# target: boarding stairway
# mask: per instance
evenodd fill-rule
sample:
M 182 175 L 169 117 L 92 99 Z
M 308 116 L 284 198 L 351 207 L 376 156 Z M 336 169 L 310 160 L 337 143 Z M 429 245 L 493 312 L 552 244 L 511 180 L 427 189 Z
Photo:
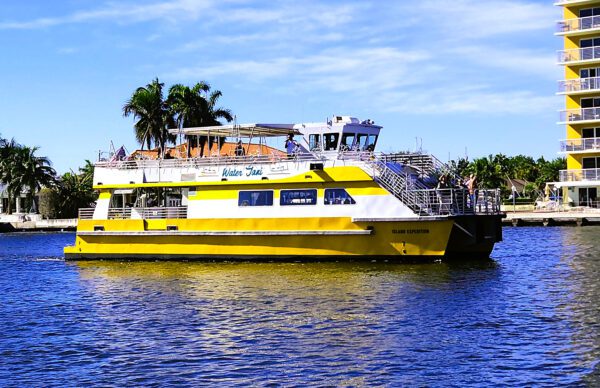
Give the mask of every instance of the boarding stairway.
M 456 215 L 475 214 L 496 214 L 500 212 L 500 190 L 487 190 L 483 189 L 477 190 L 477 198 L 473 198 L 468 195 L 468 191 L 464 188 L 434 189 L 428 179 L 436 180 L 443 168 L 435 158 L 424 154 L 422 160 L 429 156 L 429 167 L 422 163 L 422 169 L 417 169 L 412 165 L 404 165 L 396 161 L 390 161 L 383 158 L 374 156 L 367 163 L 370 173 L 374 180 L 400 200 L 416 214 L 422 216 Z M 425 170 L 431 171 L 432 175 L 424 175 Z M 453 178 L 455 174 L 447 173 Z
M 371 175 L 377 183 L 378 183 L 400 200 L 418 215 L 433 215 L 432 210 L 426 205 L 429 201 L 424 197 L 427 192 L 428 187 L 422 182 L 404 171 L 400 163 L 390 161 L 386 161 L 379 158 L 374 158 L 368 162 L 371 171 Z

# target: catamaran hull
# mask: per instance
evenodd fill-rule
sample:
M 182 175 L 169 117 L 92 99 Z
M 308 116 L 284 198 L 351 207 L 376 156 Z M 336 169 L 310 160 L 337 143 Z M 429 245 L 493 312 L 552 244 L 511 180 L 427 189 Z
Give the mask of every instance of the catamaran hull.
M 80 220 L 75 245 L 65 249 L 66 260 L 116 259 L 142 260 L 303 261 L 360 260 L 427 261 L 442 259 L 472 259 L 489 258 L 495 242 L 502 241 L 501 215 L 470 215 L 458 217 L 421 218 L 412 220 L 382 220 L 372 219 L 352 220 L 347 218 L 242 220 L 237 219 L 221 220 Z

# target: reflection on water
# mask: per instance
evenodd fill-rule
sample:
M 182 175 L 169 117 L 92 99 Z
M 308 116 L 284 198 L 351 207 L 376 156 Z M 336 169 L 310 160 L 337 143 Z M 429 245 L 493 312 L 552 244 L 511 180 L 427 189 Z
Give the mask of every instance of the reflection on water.
M 404 265 L 373 263 L 235 263 L 89 262 L 67 263 L 58 259 L 61 247 L 71 242 L 73 235 L 0 235 L 0 270 L 7 275 L 0 278 L 0 325 L 4 328 L 0 345 L 0 380 L 10 385 L 84 385 L 167 385 L 171 384 L 284 385 L 470 385 L 493 384 L 526 385 L 595 384 L 599 343 L 598 278 L 599 227 L 577 228 L 508 228 L 491 261 L 444 264 Z

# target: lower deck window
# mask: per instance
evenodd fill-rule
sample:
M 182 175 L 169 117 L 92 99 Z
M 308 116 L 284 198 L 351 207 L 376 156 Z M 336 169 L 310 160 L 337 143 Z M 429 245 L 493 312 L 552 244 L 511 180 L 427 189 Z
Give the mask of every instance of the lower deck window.
M 280 195 L 280 205 L 284 206 L 287 205 L 315 205 L 317 201 L 317 189 L 305 189 L 303 190 L 281 190 Z
M 273 191 L 240 191 L 238 199 L 238 206 L 273 206 Z
M 356 203 L 354 199 L 349 195 L 345 189 L 325 189 L 325 199 L 324 201 L 325 205 L 352 204 Z

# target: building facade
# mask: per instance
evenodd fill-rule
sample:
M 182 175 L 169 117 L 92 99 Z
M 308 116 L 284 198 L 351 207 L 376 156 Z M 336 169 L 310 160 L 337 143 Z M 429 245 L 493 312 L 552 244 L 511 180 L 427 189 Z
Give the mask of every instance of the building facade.
M 562 153 L 567 158 L 567 170 L 561 170 L 558 186 L 562 187 L 564 201 L 574 206 L 599 207 L 600 195 L 600 0 L 556 0 L 555 5 L 563 7 L 563 19 L 557 23 L 557 36 L 564 38 L 564 48 L 558 52 L 558 63 L 565 68 L 563 80 L 559 81 L 558 94 L 565 96 L 565 109 L 560 111 L 559 125 L 566 125 L 566 137 L 560 144 Z

